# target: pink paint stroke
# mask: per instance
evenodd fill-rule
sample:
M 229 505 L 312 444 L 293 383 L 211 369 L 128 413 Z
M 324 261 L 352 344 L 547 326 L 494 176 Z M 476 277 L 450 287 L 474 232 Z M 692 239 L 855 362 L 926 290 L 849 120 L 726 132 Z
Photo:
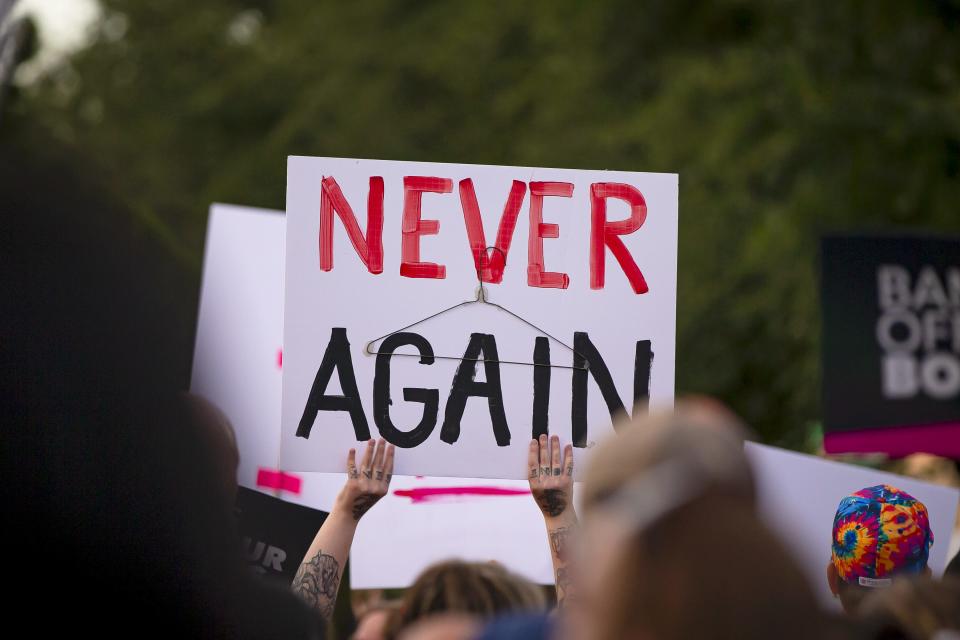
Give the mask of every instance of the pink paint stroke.
M 922 425 L 828 433 L 824 435 L 824 448 L 827 454 L 848 453 L 884 453 L 892 457 L 897 458 L 920 452 L 960 459 L 960 423 L 943 423 L 945 424 Z
M 256 484 L 259 487 L 271 489 L 278 491 L 285 491 L 297 495 L 301 494 L 302 480 L 299 476 L 281 471 L 260 467 L 258 471 Z
M 282 348 L 277 350 L 277 354 L 276 363 L 278 368 L 282 370 L 282 364 L 283 352 Z
M 400 489 L 393 492 L 396 496 L 410 498 L 412 504 L 428 503 L 448 498 L 467 497 L 497 497 L 527 495 L 531 492 L 526 489 L 513 489 L 500 487 L 482 486 L 464 486 L 460 487 L 425 487 L 410 489 Z

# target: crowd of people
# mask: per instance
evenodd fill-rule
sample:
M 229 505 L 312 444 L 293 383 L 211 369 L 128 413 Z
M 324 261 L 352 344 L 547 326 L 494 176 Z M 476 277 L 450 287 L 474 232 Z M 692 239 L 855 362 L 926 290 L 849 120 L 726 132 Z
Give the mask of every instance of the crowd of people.
M 548 606 L 541 589 L 497 564 L 450 561 L 427 568 L 400 600 L 381 603 L 362 618 L 354 638 L 359 640 L 506 639 L 841 638 L 960 638 L 960 576 L 955 565 L 943 578 L 933 579 L 927 560 L 933 538 L 925 506 L 907 493 L 887 485 L 867 487 L 843 499 L 837 509 L 830 560 L 824 578 L 842 606 L 842 614 L 822 608 L 791 552 L 758 516 L 755 480 L 742 447 L 747 431 L 737 418 L 717 404 L 694 398 L 680 403 L 673 411 L 641 416 L 617 429 L 617 435 L 597 448 L 590 460 L 583 486 L 582 519 L 573 506 L 573 454 L 555 435 L 531 441 L 528 462 L 530 490 L 543 516 L 555 574 L 555 603 Z M 396 450 L 382 440 L 368 442 L 359 457 L 352 449 L 346 460 L 347 481 L 303 561 L 291 587 L 323 617 L 329 619 L 353 536 L 364 514 L 388 491 Z
M 28 618 L 31 632 L 47 635 L 134 635 L 139 637 L 332 638 L 328 622 L 344 590 L 341 583 L 353 535 L 389 488 L 396 451 L 382 440 L 345 454 L 346 483 L 290 585 L 279 589 L 250 572 L 243 561 L 233 511 L 237 449 L 227 419 L 203 400 L 180 395 L 161 305 L 148 272 L 129 269 L 141 258 L 121 250 L 101 251 L 96 217 L 62 216 L 60 198 L 12 162 L 0 167 L 22 189 L 6 194 L 13 209 L 10 250 L 2 253 L 3 378 L 4 433 L 0 450 L 11 620 Z M 823 575 L 842 605 L 842 613 L 823 608 L 790 551 L 757 514 L 757 484 L 742 450 L 747 428 L 719 404 L 696 399 L 679 403 L 673 412 L 640 415 L 593 450 L 584 478 L 579 514 L 572 503 L 573 461 L 570 448 L 554 436 L 531 441 L 527 471 L 531 492 L 543 515 L 556 583 L 549 592 L 499 565 L 453 560 L 428 568 L 398 600 L 373 605 L 350 633 L 358 640 L 456 638 L 500 639 L 863 638 L 946 639 L 960 635 L 960 568 L 955 558 L 945 576 L 932 575 L 928 562 L 931 535 L 924 505 L 895 487 L 865 487 L 838 504 L 831 560 Z

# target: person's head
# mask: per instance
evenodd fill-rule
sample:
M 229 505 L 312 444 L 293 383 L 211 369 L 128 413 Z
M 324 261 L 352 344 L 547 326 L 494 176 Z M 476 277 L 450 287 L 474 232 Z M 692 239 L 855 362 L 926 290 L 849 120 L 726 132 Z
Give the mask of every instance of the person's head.
M 200 438 L 206 443 L 211 454 L 216 476 L 221 487 L 227 504 L 233 505 L 238 490 L 237 471 L 240 460 L 235 432 L 228 418 L 219 408 L 203 397 L 188 393 L 182 396 L 186 419 L 197 431 Z
M 911 640 L 932 640 L 941 631 L 960 632 L 960 581 L 949 578 L 939 581 L 926 576 L 898 580 L 887 589 L 877 589 L 867 594 L 856 612 L 875 638 Z
M 352 640 L 384 640 L 386 636 L 386 630 L 392 615 L 399 611 L 399 601 L 381 601 L 367 607 L 363 615 L 359 617 L 356 629 L 351 637 Z
M 602 585 L 594 599 L 585 599 L 583 605 L 591 610 L 588 619 L 590 630 L 581 637 L 603 640 L 624 639 L 694 639 L 706 637 L 746 639 L 818 637 L 820 620 L 816 599 L 804 575 L 781 543 L 746 502 L 730 496 L 709 491 L 666 514 L 642 530 L 628 535 L 616 548 L 615 559 L 601 577 Z
M 654 486 L 647 474 L 668 462 L 696 470 L 698 492 L 702 483 L 716 485 L 716 491 L 734 496 L 751 506 L 755 501 L 755 489 L 753 475 L 743 452 L 743 441 L 746 430 L 732 413 L 703 401 L 678 403 L 674 411 L 651 413 L 618 425 L 616 435 L 598 444 L 585 471 L 582 504 L 584 518 L 582 533 L 591 537 L 586 570 L 578 577 L 579 595 L 585 596 L 599 588 L 607 567 L 617 560 L 616 551 L 624 530 L 617 517 L 607 517 L 616 510 L 602 508 L 613 502 L 613 497 L 638 480 L 648 487 Z M 655 502 L 660 499 L 673 500 L 677 492 L 664 491 L 650 497 Z M 663 508 L 655 504 L 648 512 Z M 691 474 L 681 471 L 681 475 L 693 478 Z M 701 482 L 700 475 L 710 479 Z M 662 483 L 671 484 L 667 477 Z
M 679 404 L 675 412 L 647 415 L 620 426 L 617 435 L 598 445 L 585 474 L 582 536 L 580 543 L 578 594 L 570 611 L 576 637 L 606 638 L 805 637 L 819 621 L 814 595 L 788 553 L 756 515 L 754 479 L 742 447 L 746 431 L 734 415 L 703 402 Z
M 845 611 L 852 613 L 871 590 L 889 587 L 896 577 L 929 574 L 928 555 L 934 539 L 925 505 L 900 489 L 887 485 L 878 485 L 865 488 L 842 499 L 836 512 L 833 525 L 831 560 L 827 568 L 827 580 L 833 594 L 839 598 Z
M 546 599 L 541 588 L 497 563 L 451 560 L 435 564 L 423 571 L 403 597 L 399 610 L 390 622 L 387 637 L 394 638 L 415 622 L 431 616 L 447 613 L 462 613 L 481 619 L 486 619 L 500 613 L 515 611 L 537 611 L 546 609 Z

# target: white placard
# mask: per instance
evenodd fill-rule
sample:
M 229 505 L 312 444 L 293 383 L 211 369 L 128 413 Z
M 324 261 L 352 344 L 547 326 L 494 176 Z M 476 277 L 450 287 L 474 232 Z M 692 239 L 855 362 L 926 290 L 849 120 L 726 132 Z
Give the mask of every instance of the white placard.
M 829 590 L 825 571 L 831 558 L 832 525 L 835 513 L 842 498 L 864 488 L 881 484 L 889 484 L 907 492 L 927 506 L 934 539 L 928 563 L 936 577 L 941 575 L 949 559 L 948 554 L 960 494 L 958 490 L 863 467 L 850 465 L 753 443 L 747 443 L 746 451 L 755 472 L 758 485 L 761 515 L 781 537 L 807 575 L 814 590 L 825 605 L 835 608 L 839 606 Z
M 260 469 L 277 470 L 279 454 L 279 422 L 281 387 L 282 305 L 285 219 L 282 212 L 214 203 L 209 213 L 190 391 L 208 399 L 225 413 L 234 429 L 240 454 L 237 482 L 242 486 L 274 495 L 273 489 L 258 486 L 257 479 Z M 311 473 L 311 477 L 301 476 L 300 493 L 283 492 L 283 498 L 328 511 L 343 476 Z
M 407 446 L 397 452 L 396 474 L 525 479 L 527 446 L 534 429 L 546 416 L 550 432 L 581 445 L 576 456 L 612 429 L 608 403 L 632 408 L 635 395 L 648 395 L 652 406 L 669 406 L 673 400 L 677 237 L 677 175 L 663 174 L 291 157 L 288 165 L 287 234 L 281 465 L 291 470 L 340 471 L 344 452 L 372 434 Z M 466 305 L 408 329 L 422 338 L 418 347 L 402 345 L 394 353 L 432 352 L 434 358 L 384 356 L 380 379 L 390 382 L 374 394 L 376 356 L 364 354 L 365 344 L 476 296 L 478 267 L 490 267 L 505 254 L 502 282 L 486 284 L 490 300 L 510 311 L 483 304 Z M 550 368 L 490 362 L 494 360 L 528 363 L 544 359 L 542 342 L 549 346 Z M 549 386 L 539 377 L 539 395 L 533 392 L 538 369 L 549 371 Z M 605 397 L 599 384 L 604 366 L 610 372 Z M 590 359 L 587 371 L 571 349 Z M 486 360 L 480 363 L 462 360 L 466 354 Z M 496 245 L 503 250 L 485 253 L 481 247 Z M 382 229 L 375 223 L 382 202 Z M 516 219 L 512 230 L 502 220 Z M 371 349 L 386 350 L 381 340 Z
M 210 208 L 191 390 L 209 399 L 227 415 L 236 431 L 240 455 L 239 482 L 242 486 L 327 511 L 344 481 L 343 473 L 299 473 L 301 493 L 279 492 L 256 486 L 258 469 L 276 469 L 280 435 L 281 369 L 278 357 L 282 340 L 282 277 L 285 219 L 282 212 L 218 204 Z M 351 584 L 352 588 L 407 587 L 425 566 L 452 556 L 494 560 L 535 581 L 548 585 L 553 579 L 542 516 L 527 491 L 527 482 L 402 477 L 396 476 L 389 494 L 364 517 L 351 552 Z M 406 490 L 442 490 L 452 488 L 462 490 L 452 495 L 414 498 L 401 493 Z M 396 541 L 385 547 L 377 534 L 388 526 Z
M 365 515 L 358 529 L 351 554 L 350 582 L 353 588 L 397 588 L 409 586 L 424 569 L 437 562 L 453 558 L 484 562 L 496 561 L 539 584 L 552 584 L 554 579 L 544 519 L 531 496 L 527 481 L 448 478 L 395 477 L 388 495 Z M 386 530 L 390 532 L 388 543 L 383 535 Z

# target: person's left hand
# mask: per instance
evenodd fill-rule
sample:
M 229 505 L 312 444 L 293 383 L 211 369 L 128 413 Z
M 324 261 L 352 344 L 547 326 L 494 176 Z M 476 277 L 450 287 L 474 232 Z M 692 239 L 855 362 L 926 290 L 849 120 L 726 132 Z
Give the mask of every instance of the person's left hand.
M 362 516 L 387 493 L 393 472 L 395 452 L 395 446 L 382 439 L 378 441 L 371 439 L 366 445 L 358 468 L 355 449 L 350 449 L 347 464 L 347 481 L 337 497 L 334 508 L 345 513 L 350 513 L 355 521 L 359 521 Z
M 531 440 L 528 455 L 529 485 L 534 498 L 547 520 L 558 518 L 566 513 L 573 514 L 573 448 L 569 444 L 564 447 L 562 453 L 559 439 L 556 435 L 549 437 L 541 435 L 539 439 Z

